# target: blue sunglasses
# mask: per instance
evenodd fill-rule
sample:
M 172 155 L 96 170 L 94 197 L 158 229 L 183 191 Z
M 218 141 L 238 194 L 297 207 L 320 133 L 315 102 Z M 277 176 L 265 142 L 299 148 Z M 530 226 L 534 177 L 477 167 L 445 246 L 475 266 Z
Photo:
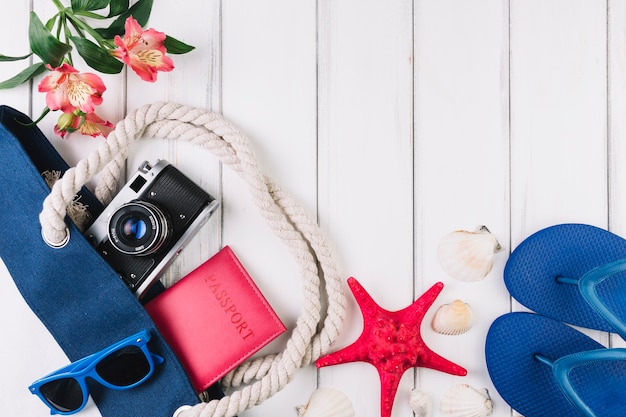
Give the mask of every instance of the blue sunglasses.
M 111 389 L 124 390 L 133 388 L 147 380 L 153 373 L 156 365 L 163 363 L 164 359 L 148 350 L 147 344 L 151 337 L 147 330 L 143 330 L 94 354 L 90 355 L 52 373 L 34 382 L 29 388 L 32 394 L 36 394 L 50 409 L 52 414 L 68 415 L 76 413 L 86 406 L 89 394 L 85 378 L 90 378 Z

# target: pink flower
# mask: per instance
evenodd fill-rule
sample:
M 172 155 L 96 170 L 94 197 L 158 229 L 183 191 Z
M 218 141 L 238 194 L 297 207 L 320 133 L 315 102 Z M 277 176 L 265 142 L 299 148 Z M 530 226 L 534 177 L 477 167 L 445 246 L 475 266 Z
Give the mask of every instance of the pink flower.
M 163 46 L 166 35 L 153 29 L 143 30 L 136 20 L 132 16 L 127 18 L 125 25 L 125 33 L 123 39 L 119 35 L 114 38 L 114 43 L 119 47 L 111 52 L 116 58 L 120 59 L 126 64 L 130 66 L 143 80 L 151 82 L 156 81 L 158 71 L 162 71 L 167 72 L 173 70 L 174 66 L 173 62 L 169 57 L 165 55 L 167 49 Z
M 114 126 L 112 123 L 104 120 L 94 113 L 83 113 L 79 111 L 71 113 L 63 113 L 59 118 L 57 123 L 54 127 L 54 133 L 63 138 L 68 134 L 77 131 L 85 135 L 88 135 L 94 137 L 101 135 L 106 138 L 113 128 Z
M 113 130 L 114 126 L 111 122 L 104 120 L 94 113 L 89 113 L 85 115 L 85 120 L 79 128 L 79 130 L 82 134 L 87 135 L 94 137 L 101 135 L 106 138 L 111 131 Z
M 46 77 L 38 85 L 38 91 L 46 93 L 46 104 L 50 110 L 61 110 L 65 113 L 72 113 L 77 110 L 87 113 L 92 113 L 97 105 L 102 104 L 102 95 L 106 88 L 100 77 L 91 73 L 81 73 L 77 70 L 65 62 L 59 67 L 53 68 L 47 64 L 47 68 L 54 72 Z

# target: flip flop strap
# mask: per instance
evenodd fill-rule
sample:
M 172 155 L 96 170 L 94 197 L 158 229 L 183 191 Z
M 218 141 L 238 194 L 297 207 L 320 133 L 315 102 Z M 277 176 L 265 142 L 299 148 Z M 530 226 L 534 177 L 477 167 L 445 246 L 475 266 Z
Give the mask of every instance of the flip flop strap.
M 555 361 L 551 361 L 547 358 L 539 354 L 535 355 L 536 359 L 550 367 L 553 375 L 559 387 L 568 400 L 586 417 L 598 417 L 585 402 L 580 395 L 575 389 L 569 377 L 572 370 L 577 367 L 600 361 L 621 361 L 626 360 L 626 348 L 613 348 L 611 349 L 601 349 L 582 352 L 571 354 L 560 358 Z
M 586 301 L 597 313 L 614 327 L 616 333 L 626 340 L 626 324 L 611 310 L 607 306 L 600 297 L 597 291 L 597 286 L 602 282 L 613 275 L 626 271 L 626 259 L 620 259 L 620 260 L 595 268 L 584 274 L 580 279 L 559 277 L 556 281 L 567 284 L 577 285 L 582 295 Z

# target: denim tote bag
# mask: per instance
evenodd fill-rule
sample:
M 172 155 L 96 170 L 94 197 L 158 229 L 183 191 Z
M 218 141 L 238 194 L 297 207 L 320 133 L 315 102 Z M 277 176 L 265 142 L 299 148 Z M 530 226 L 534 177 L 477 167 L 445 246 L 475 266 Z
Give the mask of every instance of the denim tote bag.
M 68 167 L 39 129 L 26 116 L 7 106 L 0 106 L 0 216 L 0 256 L 24 300 L 47 329 L 70 360 L 75 361 L 146 328 L 152 336 L 148 348 L 165 359 L 148 381 L 135 388 L 124 391 L 107 389 L 97 384 L 90 384 L 89 391 L 103 417 L 149 416 L 154 417 L 171 417 L 182 404 L 197 405 L 199 399 L 177 359 L 158 331 L 143 307 L 119 277 L 90 245 L 71 220 L 66 221 L 71 237 L 63 248 L 52 248 L 42 238 L 39 217 L 44 199 L 51 193 L 42 173 L 56 171 L 64 172 Z M 94 219 L 102 208 L 97 199 L 84 186 L 79 193 L 79 201 L 87 207 Z M 46 356 L 47 346 L 33 346 L 27 353 Z M 40 371 L 39 378 L 54 370 L 47 368 Z M 42 416 L 49 413 L 42 405 Z M 32 401 L 40 401 L 32 395 Z

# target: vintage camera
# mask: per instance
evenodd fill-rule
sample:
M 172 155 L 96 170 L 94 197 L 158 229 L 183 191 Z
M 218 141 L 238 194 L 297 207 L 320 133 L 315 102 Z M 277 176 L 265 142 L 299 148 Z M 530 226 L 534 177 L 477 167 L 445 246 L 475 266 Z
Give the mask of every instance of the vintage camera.
M 218 206 L 217 201 L 165 160 L 159 160 L 153 167 L 147 162 L 143 162 L 137 171 L 85 233 L 86 237 L 101 255 L 121 277 L 139 300 L 176 257 L 183 247 L 208 219 Z

